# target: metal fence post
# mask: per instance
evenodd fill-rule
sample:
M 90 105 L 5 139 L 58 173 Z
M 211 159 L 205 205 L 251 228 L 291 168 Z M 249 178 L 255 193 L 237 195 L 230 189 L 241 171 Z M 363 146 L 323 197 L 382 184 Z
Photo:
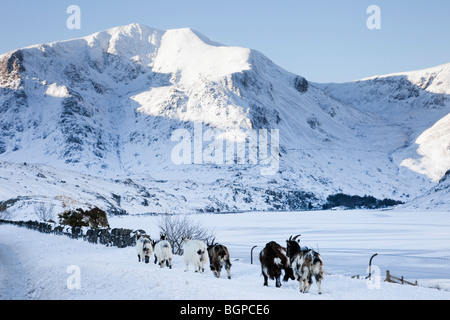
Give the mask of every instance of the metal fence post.
M 372 274 L 371 270 L 372 272 L 371 267 L 373 258 L 378 255 L 377 253 L 375 254 L 370 258 L 369 265 L 369 274 L 367 278 L 365 279 L 369 278 L 367 279 L 371 280 L 371 272 Z
M 252 247 L 251 252 L 251 264 L 253 264 L 253 250 L 258 246 L 256 245 Z

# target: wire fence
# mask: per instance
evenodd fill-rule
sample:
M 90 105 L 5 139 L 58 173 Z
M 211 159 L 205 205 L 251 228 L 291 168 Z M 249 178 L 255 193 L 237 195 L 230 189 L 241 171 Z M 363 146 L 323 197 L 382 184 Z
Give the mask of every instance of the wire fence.
M 436 257 L 424 256 L 408 255 L 389 253 L 378 253 L 378 256 L 394 257 L 415 259 L 436 260 L 445 261 L 449 261 L 450 263 L 450 257 Z M 373 255 L 374 251 L 371 252 L 367 251 L 351 251 L 347 250 L 327 249 L 322 249 L 321 247 L 320 252 L 341 253 L 351 254 L 366 255 Z
M 344 272 L 353 277 L 366 278 L 370 273 L 364 274 L 369 265 L 369 259 L 376 254 L 375 258 L 372 265 L 378 267 L 380 271 L 386 273 L 386 279 L 390 270 L 400 277 L 418 282 L 420 286 L 432 287 L 446 290 L 450 290 L 450 257 L 446 256 L 431 256 L 419 253 L 415 254 L 406 254 L 394 252 L 387 253 L 364 250 L 346 250 L 326 248 L 321 248 L 320 252 L 324 258 L 328 258 L 328 269 L 335 270 L 339 273 Z M 333 258 L 334 255 L 339 256 L 338 260 Z M 356 255 L 360 258 L 355 259 Z

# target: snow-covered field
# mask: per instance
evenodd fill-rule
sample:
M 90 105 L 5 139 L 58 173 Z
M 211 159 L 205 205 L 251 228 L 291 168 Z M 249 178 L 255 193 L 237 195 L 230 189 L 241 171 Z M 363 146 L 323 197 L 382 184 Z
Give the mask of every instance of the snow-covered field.
M 203 275 L 191 271 L 185 272 L 181 256 L 175 256 L 172 270 L 159 268 L 154 264 L 138 263 L 134 247 L 122 249 L 91 244 L 81 240 L 74 240 L 61 236 L 41 234 L 37 232 L 6 225 L 0 225 L 0 299 L 135 299 L 158 300 L 230 300 L 353 299 L 436 299 L 445 300 L 450 299 L 450 291 L 423 287 L 435 283 L 443 289 L 450 278 L 450 214 L 443 212 L 353 211 L 326 211 L 322 212 L 215 214 L 191 215 L 192 221 L 198 221 L 202 226 L 214 229 L 218 241 L 228 246 L 232 259 L 232 279 L 216 279 L 208 269 Z M 275 240 L 281 244 L 291 235 L 302 233 L 302 245 L 319 248 L 325 264 L 326 275 L 323 284 L 323 295 L 318 295 L 315 283 L 309 294 L 298 293 L 298 283 L 292 281 L 283 284 L 282 288 L 275 288 L 273 280 L 264 288 L 257 255 L 267 241 Z M 128 216 L 110 218 L 111 227 L 141 228 L 156 238 L 159 233 L 157 216 Z M 419 287 L 394 284 L 384 282 L 386 268 L 394 275 L 404 276 L 407 281 L 419 281 Z M 374 270 L 379 272 L 381 282 L 365 280 L 369 258 L 373 253 L 380 253 L 373 261 Z M 250 264 L 250 249 L 255 245 L 259 246 L 254 250 L 254 265 Z M 358 274 L 362 279 L 356 279 L 349 277 Z

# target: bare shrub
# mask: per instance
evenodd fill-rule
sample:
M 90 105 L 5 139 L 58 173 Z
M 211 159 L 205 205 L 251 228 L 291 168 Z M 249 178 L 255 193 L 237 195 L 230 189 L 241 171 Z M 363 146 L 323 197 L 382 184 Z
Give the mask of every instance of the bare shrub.
M 215 236 L 213 231 L 203 227 L 198 223 L 196 223 L 186 216 L 172 215 L 166 215 L 161 218 L 158 225 L 160 232 L 164 235 L 166 240 L 171 244 L 174 255 L 175 254 L 182 255 L 182 249 L 183 239 L 192 239 L 206 241 L 204 242 L 211 241 Z
M 11 220 L 13 218 L 13 214 L 7 209 L 3 210 L 0 210 L 0 220 Z
M 34 208 L 34 212 L 40 221 L 49 221 L 53 219 L 54 204 L 52 204 L 48 206 L 46 206 L 46 204 L 42 202 L 35 204 Z
M 100 228 L 110 228 L 106 212 L 101 209 L 95 207 L 91 209 L 86 211 L 80 208 L 73 210 L 69 210 L 62 213 L 58 214 L 61 225 L 68 225 L 72 227 L 87 227 L 95 229 Z

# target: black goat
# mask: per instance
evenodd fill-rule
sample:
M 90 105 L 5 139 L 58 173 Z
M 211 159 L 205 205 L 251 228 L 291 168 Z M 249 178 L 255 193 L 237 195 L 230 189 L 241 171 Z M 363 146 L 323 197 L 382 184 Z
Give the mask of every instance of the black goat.
M 290 266 L 290 262 L 288 257 L 286 254 L 286 248 L 273 241 L 266 244 L 265 248 L 261 251 L 259 257 L 261 264 L 262 272 L 264 279 L 264 286 L 268 286 L 268 279 L 274 280 L 275 278 L 276 283 L 276 287 L 281 287 L 281 283 L 280 279 L 283 269 L 285 272 L 284 282 L 289 278 L 294 279 Z

